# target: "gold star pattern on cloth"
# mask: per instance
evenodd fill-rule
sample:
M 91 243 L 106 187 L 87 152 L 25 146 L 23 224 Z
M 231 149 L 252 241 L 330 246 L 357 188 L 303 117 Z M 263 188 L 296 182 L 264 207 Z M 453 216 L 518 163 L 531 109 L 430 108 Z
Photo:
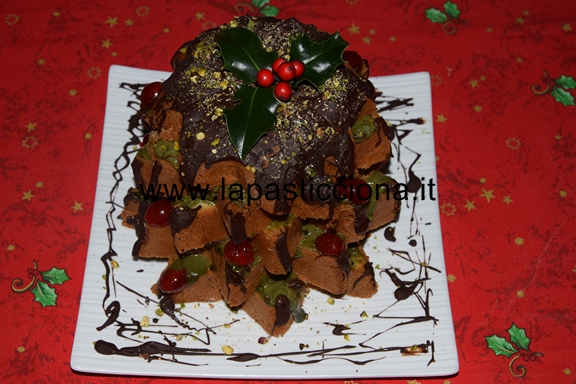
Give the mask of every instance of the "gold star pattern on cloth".
M 517 17 L 516 19 L 516 23 L 519 24 L 524 24 L 524 19 L 521 17 Z
M 10 244 L 7 246 L 7 250 L 9 251 L 13 251 L 15 248 L 16 247 L 12 244 Z
M 109 39 L 102 41 L 102 47 L 106 48 L 110 48 L 110 47 L 112 44 Z
M 366 37 L 362 37 L 363 43 L 368 44 L 370 44 L 371 40 L 370 36 L 364 36 Z
M 489 203 L 491 199 L 495 198 L 494 194 L 493 193 L 494 190 L 493 189 L 488 191 L 483 188 L 482 189 L 483 193 L 479 195 L 486 198 L 488 203 Z
M 508 138 L 506 141 L 506 146 L 511 149 L 515 150 L 521 147 L 521 141 L 514 137 L 511 138 Z
M 352 23 L 351 27 L 347 28 L 348 32 L 349 30 L 350 35 L 357 34 L 361 33 L 360 32 L 360 27 L 355 25 L 356 24 Z
M 466 208 L 468 209 L 468 212 L 472 210 L 472 209 L 476 209 L 475 205 L 474 207 L 474 202 L 472 201 L 468 201 L 467 199 L 465 207 Z
M 445 123 L 447 120 L 447 118 L 442 114 L 438 115 L 437 114 L 437 119 L 436 121 L 441 123 Z
M 456 281 L 456 276 L 452 274 L 449 274 L 447 277 L 448 282 L 451 283 L 452 283 Z
M 508 196 L 504 196 L 503 201 L 504 202 L 508 205 L 512 202 L 513 202 L 513 201 L 510 196 L 509 194 Z
M 517 292 L 517 297 L 520 298 L 524 298 L 525 296 L 524 291 L 520 290 L 518 291 Z
M 564 23 L 562 27 L 562 29 L 564 32 L 568 32 L 572 30 L 570 23 Z
M 453 216 L 455 213 L 457 209 L 456 208 L 453 204 L 447 203 L 441 205 L 441 212 L 447 216 Z
M 36 187 L 38 188 L 42 188 L 44 185 L 45 184 L 41 181 L 39 181 L 36 183 Z
M 82 203 L 80 202 L 75 201 L 74 205 L 70 207 L 74 212 L 75 214 L 78 210 L 79 211 L 83 210 Z
M 478 87 L 478 80 L 472 79 L 470 79 L 469 83 L 472 88 L 474 88 Z
M 519 246 L 523 245 L 524 243 L 524 239 L 520 237 L 516 237 L 514 241 L 515 244 Z
M 111 28 L 116 25 L 118 24 L 118 17 L 113 18 L 109 16 L 108 15 L 108 19 L 104 22 L 107 24 L 109 24 L 110 29 Z
M 561 190 L 559 193 L 560 197 L 564 197 L 563 198 L 567 196 L 567 192 L 565 190 Z
M 134 21 L 129 18 L 130 19 L 125 20 L 125 25 L 128 26 L 132 26 L 134 25 Z
M 479 105 L 475 105 L 474 108 L 475 112 L 480 112 L 482 111 L 482 107 Z
M 150 11 L 150 8 L 146 6 L 141 6 L 137 8 L 136 11 L 135 11 L 138 16 L 142 17 L 148 15 Z
M 24 346 L 20 346 L 17 348 L 17 352 L 20 353 L 20 354 L 25 352 L 25 348 Z
M 11 15 L 7 15 L 4 20 L 5 20 L 6 24 L 11 25 L 13 25 L 19 22 L 20 19 L 18 15 L 14 14 L 9 14 Z
M 567 368 L 563 370 L 563 372 L 565 375 L 569 375 L 571 374 L 571 370 Z
M 22 140 L 22 145 L 28 149 L 33 148 L 36 146 L 37 146 L 38 142 L 37 138 L 36 138 L 32 136 L 27 136 L 26 138 Z
M 31 201 L 32 197 L 34 197 L 34 196 L 31 192 L 31 190 L 30 190 L 26 192 L 23 192 L 24 196 L 23 195 L 22 200 L 26 200 Z
M 36 129 L 36 125 L 38 124 L 29 122 L 26 126 L 28 132 L 33 131 L 37 130 Z
M 91 78 L 94 79 L 100 76 L 101 74 L 101 70 L 97 67 L 92 67 L 87 71 L 87 75 Z

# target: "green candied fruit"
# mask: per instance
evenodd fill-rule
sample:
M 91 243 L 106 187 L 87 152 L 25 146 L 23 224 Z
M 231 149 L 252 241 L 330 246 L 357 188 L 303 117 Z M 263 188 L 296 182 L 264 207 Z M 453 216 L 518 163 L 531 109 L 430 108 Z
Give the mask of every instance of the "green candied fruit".
M 167 161 L 171 163 L 174 168 L 178 169 L 178 165 L 179 143 L 176 141 L 174 142 L 159 140 L 154 144 L 154 152 L 156 157 Z
M 354 245 L 349 245 L 348 250 L 348 254 L 350 261 L 350 265 L 352 269 L 356 269 L 359 268 L 365 264 L 366 257 L 365 256 L 360 250 L 358 245 L 356 244 L 352 244 Z
M 366 181 L 370 186 L 372 190 L 372 195 L 367 207 L 366 211 L 366 215 L 370 221 L 373 217 L 373 214 L 379 199 L 394 199 L 393 194 L 390 190 L 393 186 L 397 184 L 396 181 L 378 171 L 376 171 L 368 177 Z
M 376 130 L 376 126 L 373 118 L 369 115 L 367 115 L 355 122 L 351 129 L 353 134 L 355 144 L 361 142 L 369 138 Z
M 186 271 L 187 280 L 190 284 L 195 282 L 210 269 L 210 261 L 206 256 L 198 254 L 192 254 L 176 260 L 170 265 L 170 268 L 175 269 L 182 269 Z

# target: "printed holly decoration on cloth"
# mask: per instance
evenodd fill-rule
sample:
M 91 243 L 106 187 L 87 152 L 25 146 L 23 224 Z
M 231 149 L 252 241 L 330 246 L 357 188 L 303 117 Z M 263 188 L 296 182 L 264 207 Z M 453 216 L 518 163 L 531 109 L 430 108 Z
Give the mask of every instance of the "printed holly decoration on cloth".
M 460 13 L 457 4 L 448 1 L 443 4 L 444 12 L 441 11 L 434 8 L 427 9 L 425 10 L 426 16 L 431 22 L 435 23 L 439 23 L 443 24 L 443 29 L 445 33 L 450 34 L 455 34 L 457 30 L 456 25 L 468 22 L 468 20 L 459 20 Z
M 525 329 L 519 328 L 514 324 L 512 325 L 508 330 L 510 337 L 510 342 L 504 338 L 494 335 L 489 337 L 485 337 L 489 348 L 493 350 L 496 355 L 502 355 L 509 358 L 512 357 L 509 363 L 509 371 L 516 377 L 523 377 L 526 373 L 526 368 L 522 365 L 516 365 L 518 360 L 521 358 L 524 362 L 534 362 L 540 357 L 545 355 L 539 352 L 533 352 L 528 348 L 531 341 L 526 334 Z
M 224 61 L 224 69 L 230 71 L 243 82 L 236 91 L 233 97 L 237 103 L 224 110 L 229 137 L 242 160 L 257 142 L 268 130 L 272 130 L 276 119 L 276 110 L 281 103 L 289 102 L 295 89 L 304 81 L 318 88 L 335 72 L 338 66 L 344 63 L 342 55 L 348 44 L 337 32 L 323 40 L 314 40 L 306 35 L 299 35 L 291 42 L 290 59 L 276 57 L 276 53 L 266 51 L 257 35 L 246 28 L 231 28 L 223 31 L 216 35 L 215 40 L 219 47 Z
M 562 75 L 557 78 L 551 78 L 546 70 L 541 78 L 542 82 L 546 84 L 544 88 L 538 84 L 533 84 L 531 87 L 532 92 L 537 95 L 544 95 L 549 94 L 553 96 L 556 101 L 561 103 L 565 106 L 572 106 L 576 105 L 575 103 L 574 96 L 567 90 L 576 89 L 576 82 L 572 76 L 568 76 Z
M 34 296 L 34 300 L 40 303 L 43 307 L 50 306 L 56 306 L 57 295 L 55 290 L 52 286 L 61 284 L 70 279 L 66 274 L 65 269 L 61 269 L 53 267 L 47 271 L 39 271 L 37 264 L 34 260 L 33 264 L 34 268 L 27 268 L 28 278 L 32 280 L 25 287 L 23 280 L 19 278 L 13 279 L 11 286 L 12 290 L 17 293 L 31 292 Z

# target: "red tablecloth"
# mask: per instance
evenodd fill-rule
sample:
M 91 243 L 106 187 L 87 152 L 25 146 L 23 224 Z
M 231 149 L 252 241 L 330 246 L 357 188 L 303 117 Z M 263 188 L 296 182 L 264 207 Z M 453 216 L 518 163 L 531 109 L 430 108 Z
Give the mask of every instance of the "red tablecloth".
M 372 76 L 427 71 L 431 74 L 440 210 L 449 285 L 461 371 L 450 378 L 386 380 L 395 383 L 576 383 L 576 361 L 572 350 L 576 341 L 576 189 L 576 105 L 576 3 L 560 0 L 487 2 L 426 0 L 383 2 L 373 0 L 295 1 L 264 0 L 244 1 L 116 1 L 68 2 L 55 0 L 31 2 L 7 0 L 0 4 L 1 183 L 0 222 L 2 365 L 0 381 L 17 383 L 66 382 L 171 382 L 167 379 L 101 377 L 73 372 L 69 365 L 85 265 L 99 160 L 109 66 L 115 64 L 170 71 L 169 60 L 175 50 L 203 30 L 225 23 L 238 14 L 268 14 L 283 18 L 294 17 L 330 32 L 339 31 L 352 47 L 370 61 Z M 525 338 L 517 339 L 507 331 L 514 326 L 525 330 Z M 377 380 L 353 380 L 353 374 L 346 383 L 381 382 Z

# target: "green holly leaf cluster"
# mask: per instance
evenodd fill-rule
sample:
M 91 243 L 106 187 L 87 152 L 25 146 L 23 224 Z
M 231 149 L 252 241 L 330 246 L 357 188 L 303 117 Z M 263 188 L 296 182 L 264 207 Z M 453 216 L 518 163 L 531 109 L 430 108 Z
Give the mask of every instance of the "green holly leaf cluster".
M 344 63 L 342 56 L 343 51 L 347 48 L 348 42 L 342 39 L 338 31 L 326 39 L 317 41 L 312 39 L 306 35 L 300 35 L 291 43 L 291 60 L 298 60 L 304 63 L 305 67 L 305 71 L 303 75 L 297 79 L 297 85 L 304 81 L 308 81 L 318 88 L 322 84 L 333 74 L 338 66 Z
M 276 57 L 275 53 L 266 51 L 257 35 L 248 29 L 240 28 L 231 28 L 216 34 L 215 40 L 220 49 L 220 53 L 224 60 L 224 69 L 230 71 L 244 83 L 234 93 L 233 100 L 240 102 L 228 108 L 224 111 L 229 135 L 234 146 L 242 159 L 268 130 L 273 129 L 273 125 L 276 120 L 276 110 L 280 103 L 273 94 L 273 87 L 262 88 L 255 85 L 257 74 L 261 69 L 266 68 L 270 69 Z M 291 43 L 291 60 L 301 60 L 305 66 L 305 71 L 303 75 L 293 81 L 296 86 L 305 80 L 318 88 L 334 73 L 337 67 L 343 63 L 342 54 L 348 43 L 341 38 L 340 34 L 336 33 L 324 40 L 316 41 L 305 35 L 298 36 Z M 255 0 L 254 5 L 266 4 L 265 0 Z
M 243 159 L 258 141 L 262 135 L 272 128 L 276 118 L 276 108 L 280 103 L 274 95 L 273 88 L 254 87 L 241 85 L 233 96 L 241 101 L 241 103 L 226 109 L 225 114 L 227 122 L 229 135 L 236 149 Z
M 550 93 L 555 99 L 557 101 L 561 103 L 565 106 L 574 106 L 575 102 L 574 97 L 565 89 L 572 89 L 576 88 L 576 82 L 573 77 L 569 76 L 562 75 L 562 76 L 554 80 L 556 87 L 555 85 Z
M 518 328 L 514 323 L 508 331 L 511 343 L 504 338 L 494 335 L 486 338 L 489 348 L 493 350 L 496 355 L 503 355 L 509 358 L 511 356 L 520 351 L 518 349 L 529 350 L 530 339 L 526 335 L 525 329 Z
M 45 281 L 39 281 L 31 291 L 34 295 L 35 299 L 33 300 L 40 303 L 43 307 L 50 306 L 56 306 L 56 301 L 58 296 L 55 291 L 56 290 L 49 285 L 60 285 L 70 279 L 67 275 L 64 269 L 52 267 L 49 271 L 41 272 L 40 273 L 42 277 Z
M 441 11 L 434 8 L 432 8 L 425 10 L 426 16 L 429 20 L 435 23 L 444 23 L 452 19 L 458 19 L 460 14 L 460 10 L 459 10 L 457 5 L 449 1 L 443 4 L 444 12 Z

